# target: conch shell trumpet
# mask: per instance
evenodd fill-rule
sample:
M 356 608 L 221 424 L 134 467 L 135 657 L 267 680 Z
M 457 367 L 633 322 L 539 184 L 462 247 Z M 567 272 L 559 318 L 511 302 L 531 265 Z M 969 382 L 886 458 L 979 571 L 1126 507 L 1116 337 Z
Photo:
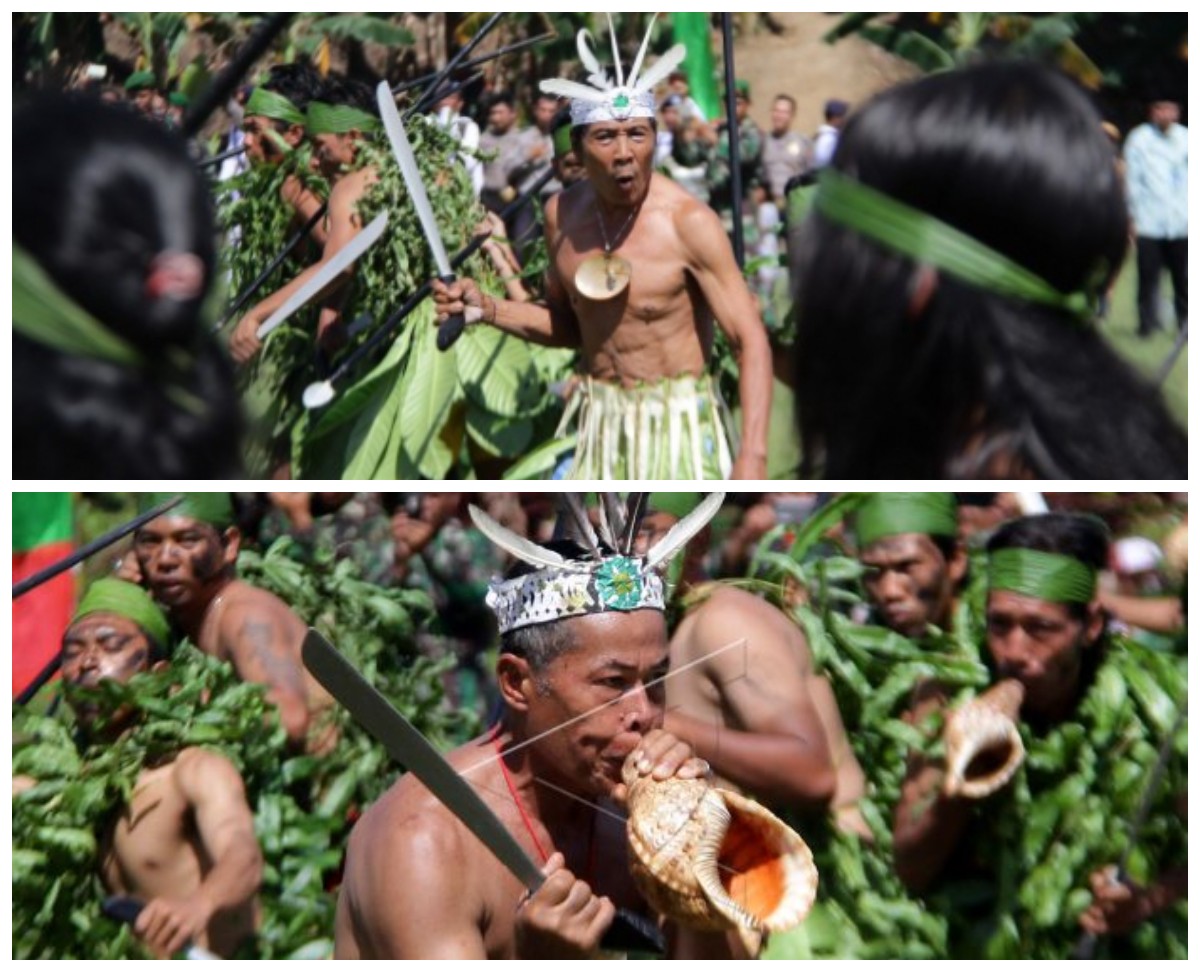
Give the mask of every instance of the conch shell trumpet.
M 625 767 L 624 777 L 629 790 L 628 837 L 633 878 L 654 909 L 690 927 L 710 931 L 737 929 L 745 942 L 761 941 L 761 933 L 791 929 L 804 921 L 815 899 L 818 876 L 810 849 L 798 834 L 758 803 L 733 792 L 712 786 L 706 781 L 674 779 L 659 781 L 638 775 L 635 764 Z
M 947 772 L 943 788 L 946 795 L 976 800 L 985 798 L 1008 784 L 1024 760 L 1025 750 L 1016 724 L 1010 714 L 1017 712 L 1025 692 L 1020 683 L 1011 679 L 1000 683 L 983 695 L 966 703 L 949 715 L 944 732 Z

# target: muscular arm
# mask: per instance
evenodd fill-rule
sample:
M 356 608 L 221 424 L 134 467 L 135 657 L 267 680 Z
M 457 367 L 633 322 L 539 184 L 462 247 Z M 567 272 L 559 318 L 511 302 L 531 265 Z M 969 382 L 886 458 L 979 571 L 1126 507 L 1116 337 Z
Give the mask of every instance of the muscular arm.
M 923 892 L 938 878 L 960 842 L 968 820 L 970 804 L 965 799 L 946 797 L 942 791 L 945 769 L 940 763 L 933 762 L 918 754 L 914 754 L 895 809 L 893 823 L 894 862 L 897 875 L 912 892 Z M 908 721 L 917 722 L 941 703 L 939 698 L 918 705 Z
M 558 197 L 553 197 L 546 207 L 546 237 L 551 259 L 546 276 L 546 301 L 537 302 L 502 300 L 483 294 L 473 280 L 464 277 L 450 287 L 435 281 L 433 287 L 439 322 L 454 314 L 466 313 L 468 325 L 480 320 L 532 343 L 553 347 L 578 347 L 582 344 L 578 323 L 564 288 L 554 268 L 554 240 L 556 236 Z
M 245 362 L 254 356 L 262 346 L 256 334 L 258 327 L 321 270 L 363 227 L 357 212 L 357 204 L 373 178 L 372 170 L 362 170 L 345 177 L 332 190 L 329 202 L 328 229 L 321 260 L 311 265 L 282 287 L 258 303 L 242 318 L 231 338 L 230 347 L 236 361 Z M 344 284 L 353 275 L 353 267 L 329 284 L 314 300 L 323 298 Z
M 225 757 L 199 749 L 187 749 L 180 754 L 173 767 L 173 784 L 183 797 L 202 846 L 202 856 L 212 864 L 197 890 L 185 897 L 159 896 L 148 901 L 138 916 L 133 928 L 156 954 L 165 957 L 204 937 L 214 918 L 249 905 L 261 883 L 263 863 L 241 777 Z
M 314 193 L 305 187 L 301 180 L 294 175 L 285 180 L 280 192 L 281 198 L 296 212 L 296 218 L 300 226 L 307 225 L 323 205 L 323 201 Z M 317 244 L 323 247 L 328 240 L 328 232 L 323 220 L 316 222 L 308 234 Z
M 806 646 L 799 631 L 781 630 L 765 612 L 772 609 L 757 602 L 744 609 L 727 609 L 717 600 L 705 605 L 690 632 L 690 646 L 676 658 L 673 644 L 672 666 L 683 660 L 703 659 L 698 668 L 720 694 L 725 726 L 674 708 L 668 714 L 667 728 L 693 744 L 698 754 L 710 762 L 718 774 L 771 802 L 824 808 L 835 792 L 837 778 L 822 719 L 807 688 Z
M 739 390 L 742 413 L 741 445 L 733 470 L 733 478 L 766 478 L 767 438 L 773 383 L 773 366 L 767 334 L 749 290 L 736 263 L 721 222 L 714 212 L 699 203 L 685 207 L 677 218 L 677 229 L 687 253 L 691 270 L 718 324 L 729 339 L 739 365 Z
M 255 834 L 253 816 L 248 804 L 242 779 L 236 768 L 223 755 L 198 749 L 188 749 L 178 757 L 174 780 L 191 808 L 202 845 L 213 866 L 198 890 L 214 914 L 247 904 L 261 885 L 263 859 Z
M 269 609 L 255 606 L 231 608 L 222 622 L 222 646 L 224 655 L 229 658 L 241 679 L 267 686 L 266 698 L 277 707 L 281 722 L 290 742 L 297 746 L 304 745 L 309 723 L 307 692 L 289 624 Z
M 1164 634 L 1174 634 L 1183 628 L 1185 621 L 1182 599 L 1175 597 L 1160 597 L 1146 598 L 1101 592 L 1098 596 L 1102 607 L 1118 619 L 1130 625 L 1147 631 Z
M 368 816 L 356 827 L 348 847 L 345 876 L 338 904 L 334 958 L 415 959 L 479 959 L 488 957 L 469 882 L 464 886 L 460 868 L 464 867 L 463 850 L 455 836 L 412 817 L 393 827 L 385 816 Z

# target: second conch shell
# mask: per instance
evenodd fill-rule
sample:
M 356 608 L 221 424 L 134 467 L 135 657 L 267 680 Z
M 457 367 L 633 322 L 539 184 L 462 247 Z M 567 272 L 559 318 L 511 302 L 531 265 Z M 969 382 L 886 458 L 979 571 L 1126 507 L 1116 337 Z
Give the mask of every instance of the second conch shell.
M 757 802 L 702 780 L 672 779 L 661 781 L 639 776 L 632 764 L 624 770 L 629 792 L 628 834 L 631 870 L 640 890 L 654 909 L 688 927 L 712 931 L 737 929 L 747 943 L 763 933 L 785 931 L 803 922 L 815 899 L 818 877 L 810 849 L 798 834 Z
M 1017 709 L 1023 696 L 1023 687 L 1013 679 L 999 684 L 987 693 L 964 704 L 948 716 L 944 733 L 947 772 L 943 788 L 946 795 L 976 800 L 985 798 L 1008 784 L 1024 760 L 1025 751 L 1018 727 L 1008 713 Z

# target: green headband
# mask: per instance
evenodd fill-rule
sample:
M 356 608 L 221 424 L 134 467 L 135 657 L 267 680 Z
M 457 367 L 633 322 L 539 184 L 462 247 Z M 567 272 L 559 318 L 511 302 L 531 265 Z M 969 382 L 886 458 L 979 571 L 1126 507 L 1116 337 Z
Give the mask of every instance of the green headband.
M 957 537 L 958 531 L 957 502 L 953 493 L 925 493 L 882 492 L 872 494 L 858 511 L 855 524 L 860 550 L 885 537 L 907 534 L 925 534 L 931 536 Z
M 147 591 L 135 584 L 115 578 L 102 578 L 91 585 L 83 597 L 71 621 L 72 625 L 88 615 L 99 613 L 109 613 L 134 621 L 162 650 L 168 650 L 171 642 L 171 629 L 166 616 Z
M 149 70 L 141 70 L 133 73 L 127 78 L 124 84 L 125 90 L 132 91 L 156 87 L 157 81 L 155 74 Z
M 305 126 L 307 122 L 305 114 L 292 102 L 284 96 L 260 86 L 255 88 L 247 101 L 245 108 L 245 115 L 255 115 L 296 125 Z
M 332 105 L 314 100 L 308 105 L 306 117 L 306 129 L 311 135 L 326 134 L 342 134 L 356 129 L 363 132 L 372 132 L 378 129 L 380 125 L 379 119 L 365 111 L 348 105 Z
M 571 126 L 565 123 L 553 132 L 554 156 L 557 160 L 564 157 L 573 150 L 573 145 L 571 135 Z
M 1096 571 L 1074 557 L 1024 548 L 1004 548 L 991 554 L 989 561 L 989 591 L 1006 591 L 1056 603 L 1087 604 L 1094 598 L 1096 586 Z
M 190 492 L 185 494 L 184 501 L 164 515 L 173 517 L 180 516 L 189 517 L 210 524 L 219 530 L 223 530 L 235 524 L 235 516 L 230 494 L 226 492 Z M 139 494 L 139 511 L 144 512 L 174 497 L 178 493 L 162 492 L 149 492 Z
M 12 255 L 12 321 L 14 330 L 30 340 L 70 355 L 111 361 L 122 365 L 135 366 L 143 364 L 143 357 L 131 344 L 115 334 L 66 295 L 24 249 L 14 243 Z
M 933 267 L 976 287 L 1008 297 L 1046 305 L 1088 321 L 1093 315 L 1092 301 L 1087 294 L 1080 292 L 1064 295 L 1042 279 L 991 248 L 936 218 L 902 203 L 831 168 L 822 171 L 815 207 L 825 218 L 862 234 L 904 256 Z

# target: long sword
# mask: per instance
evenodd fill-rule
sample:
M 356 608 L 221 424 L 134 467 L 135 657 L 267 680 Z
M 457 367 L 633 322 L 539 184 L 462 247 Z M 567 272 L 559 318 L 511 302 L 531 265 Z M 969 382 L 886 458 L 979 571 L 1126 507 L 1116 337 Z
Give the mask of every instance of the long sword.
M 326 638 L 310 628 L 302 645 L 302 663 L 317 680 L 392 757 L 416 776 L 496 857 L 529 891 L 536 891 L 545 880 L 539 868 L 474 789 L 400 712 L 385 699 Z M 600 946 L 607 950 L 665 951 L 665 943 L 657 927 L 639 915 L 619 910 Z
M 396 160 L 411 198 L 436 266 L 439 280 L 444 284 L 452 284 L 456 278 L 452 268 L 409 141 L 389 86 L 386 82 L 380 82 L 376 92 L 381 117 Z M 445 351 L 457 340 L 465 326 L 465 317 L 460 314 L 447 319 L 439 326 L 437 340 L 438 350 Z
M 382 235 L 388 223 L 388 213 L 382 212 L 332 257 L 307 283 L 298 290 L 257 329 L 257 337 L 261 340 L 282 324 L 294 313 L 323 291 L 365 253 Z

